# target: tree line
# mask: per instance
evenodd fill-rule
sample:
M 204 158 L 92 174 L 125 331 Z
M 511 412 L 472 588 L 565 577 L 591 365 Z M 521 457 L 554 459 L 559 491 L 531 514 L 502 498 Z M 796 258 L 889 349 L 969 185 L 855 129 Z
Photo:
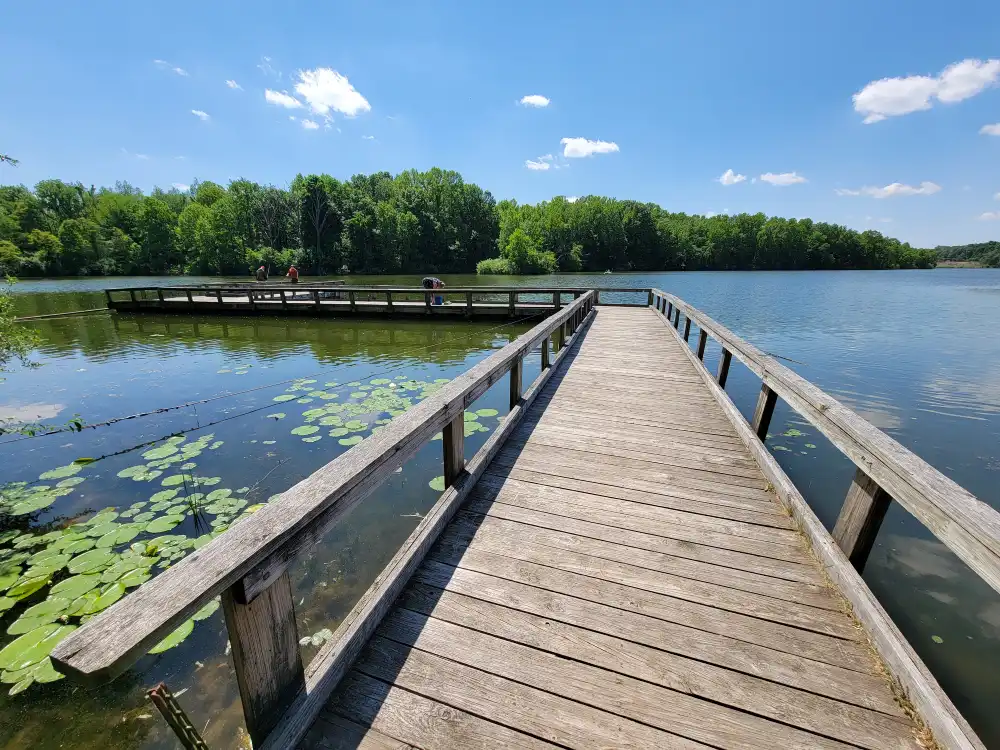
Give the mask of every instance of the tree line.
M 668 212 L 655 204 L 590 196 L 574 201 L 561 197 L 534 205 L 500 201 L 456 172 L 437 169 L 355 176 L 343 182 L 328 175 L 297 175 L 287 189 L 239 178 L 224 186 L 204 180 L 185 190 L 154 190 L 148 195 L 124 181 L 102 189 L 54 179 L 40 181 L 32 190 L 22 185 L 0 186 L 0 272 L 21 276 L 152 274 L 244 274 L 262 264 L 283 272 L 294 261 L 306 274 L 371 273 L 538 273 L 603 270 L 896 268 L 933 267 L 937 256 L 871 230 L 859 233 L 839 225 L 747 214 L 709 217 Z
M 989 267 L 1000 267 L 1000 242 L 996 241 L 956 246 L 939 246 L 934 249 L 940 261 L 969 261 Z

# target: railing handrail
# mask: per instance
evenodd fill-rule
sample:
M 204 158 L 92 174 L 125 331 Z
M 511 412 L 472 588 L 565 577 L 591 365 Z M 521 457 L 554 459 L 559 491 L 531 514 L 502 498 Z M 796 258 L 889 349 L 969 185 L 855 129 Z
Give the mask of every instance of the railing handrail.
M 686 316 L 761 379 L 764 387 L 781 398 L 825 436 L 862 471 L 927 527 L 932 533 L 995 590 L 1000 591 L 1000 513 L 979 499 L 833 397 L 696 308 L 672 294 L 653 288 L 652 294 Z
M 231 286 L 221 283 L 198 285 L 146 286 L 138 287 L 112 288 L 104 289 L 106 293 L 147 291 L 156 292 L 210 290 L 214 292 L 229 289 L 244 291 L 259 289 L 270 291 L 344 291 L 389 293 L 438 294 L 442 295 L 465 293 L 499 294 L 512 292 L 520 294 L 552 294 L 558 292 L 564 294 L 581 294 L 589 291 L 613 293 L 648 293 L 651 288 L 581 287 L 523 287 L 503 286 L 446 287 L 439 289 L 426 289 L 422 287 L 324 285 L 320 283 L 313 284 L 303 283 L 294 284 L 284 283 L 278 284 L 262 283 L 258 286 L 252 282 L 234 282 Z
M 238 585 L 256 587 L 254 594 L 269 586 L 275 570 L 282 571 L 289 565 L 282 552 L 298 550 L 298 540 L 314 524 L 328 525 L 369 494 L 428 441 L 448 425 L 509 371 L 516 370 L 518 398 L 523 357 L 559 329 L 560 340 L 593 306 L 594 292 L 586 292 L 515 340 L 459 376 L 358 445 L 344 453 L 199 550 L 191 554 L 72 633 L 55 648 L 51 656 L 60 671 L 88 681 L 104 681 L 120 674 L 163 638 L 217 595 Z M 444 474 L 450 474 L 447 459 Z

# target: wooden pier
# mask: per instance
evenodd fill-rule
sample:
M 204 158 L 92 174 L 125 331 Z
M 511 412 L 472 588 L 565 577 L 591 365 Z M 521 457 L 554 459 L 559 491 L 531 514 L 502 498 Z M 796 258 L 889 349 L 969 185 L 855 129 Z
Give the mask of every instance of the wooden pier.
M 675 296 L 649 289 L 646 307 L 598 307 L 596 292 L 587 292 L 259 511 L 71 634 L 52 654 L 58 669 L 83 680 L 112 679 L 211 598 L 221 593 L 247 725 L 257 748 L 759 748 L 909 750 L 931 747 L 984 748 L 858 575 L 888 503 L 895 499 L 924 523 L 994 588 L 1000 588 L 1000 515 L 820 390 Z M 300 661 L 288 564 L 441 430 L 446 491 L 309 666 Z M 780 396 L 859 466 L 833 535 L 826 531 L 760 440 Z M 465 409 L 496 382 L 510 390 L 511 413 L 478 453 L 466 462 L 462 436 Z M 723 389 L 733 357 L 763 377 L 762 392 L 751 424 L 746 423 Z M 525 389 L 521 379 L 523 356 L 541 347 L 544 367 L 538 379 Z M 723 345 L 719 370 L 710 374 L 701 363 L 709 336 Z
M 120 312 L 243 315 L 291 315 L 302 316 L 423 318 L 431 316 L 501 319 L 544 315 L 579 297 L 585 290 L 568 288 L 466 287 L 425 290 L 419 287 L 352 286 L 323 284 L 261 284 L 121 288 L 105 290 L 108 308 Z M 646 289 L 630 289 L 613 292 L 646 293 Z

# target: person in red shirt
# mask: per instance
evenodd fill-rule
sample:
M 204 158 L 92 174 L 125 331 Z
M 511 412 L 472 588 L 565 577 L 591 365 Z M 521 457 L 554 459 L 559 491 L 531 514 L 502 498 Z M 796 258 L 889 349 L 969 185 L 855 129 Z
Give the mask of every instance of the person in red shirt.
M 296 267 L 293 265 L 289 268 L 287 276 L 292 284 L 298 283 L 299 279 L 299 273 Z

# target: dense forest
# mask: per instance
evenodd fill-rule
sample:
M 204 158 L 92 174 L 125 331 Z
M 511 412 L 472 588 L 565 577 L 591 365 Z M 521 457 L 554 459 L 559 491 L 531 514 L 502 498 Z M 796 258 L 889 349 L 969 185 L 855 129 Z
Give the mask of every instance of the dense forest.
M 969 261 L 989 267 L 1000 267 L 1000 242 L 996 241 L 957 246 L 939 246 L 934 249 L 938 259 L 944 261 Z
M 326 175 L 298 175 L 286 189 L 239 179 L 225 187 L 205 180 L 184 191 L 154 189 L 149 195 L 125 182 L 106 189 L 49 179 L 34 186 L 0 186 L 0 271 L 19 276 L 146 274 L 245 274 L 262 263 L 282 272 L 294 261 L 306 273 L 540 273 L 577 270 L 784 269 L 933 267 L 937 255 L 870 231 L 859 233 L 838 225 L 753 215 L 703 217 L 669 212 L 654 204 L 592 196 L 574 200 L 560 197 L 534 206 L 494 200 L 493 195 L 450 170 L 357 175 L 345 182 Z

